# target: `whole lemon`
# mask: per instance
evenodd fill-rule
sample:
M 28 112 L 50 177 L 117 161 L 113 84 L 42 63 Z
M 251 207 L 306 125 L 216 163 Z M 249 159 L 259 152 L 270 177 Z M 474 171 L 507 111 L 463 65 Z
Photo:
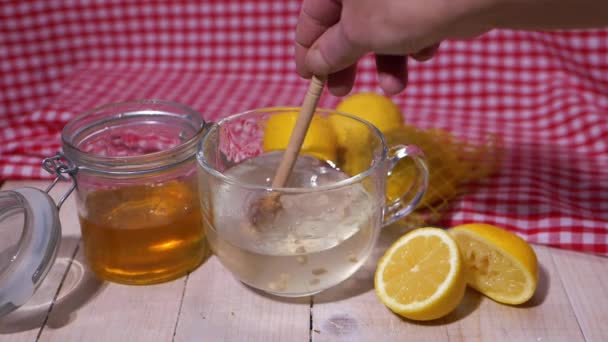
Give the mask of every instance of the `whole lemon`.
M 357 93 L 346 98 L 335 107 L 337 111 L 349 114 L 369 122 L 378 128 L 383 133 L 387 131 L 401 126 L 403 122 L 401 112 L 398 106 L 389 98 L 383 95 L 375 93 Z M 346 133 L 348 129 L 357 129 L 362 132 L 366 130 L 364 126 L 359 126 L 351 120 L 338 116 L 331 116 L 330 118 L 338 139 L 339 144 L 344 145 L 348 144 L 349 135 Z M 349 136 L 355 136 L 353 133 Z
M 329 119 L 337 138 L 339 149 L 339 167 L 349 175 L 354 175 L 364 171 L 370 166 L 374 147 L 371 145 L 372 137 L 371 132 L 365 124 L 339 115 L 331 115 Z M 383 133 L 402 126 L 402 118 L 400 109 L 391 99 L 383 95 L 375 93 L 357 93 L 346 98 L 336 106 L 336 111 L 352 115 L 368 122 L 375 126 Z
M 326 118 L 315 114 L 312 120 L 302 145 L 301 152 L 303 154 L 312 156 L 322 160 L 335 161 L 337 158 L 337 139 L 335 133 Z M 295 112 L 276 113 L 267 120 L 264 130 L 263 147 L 265 151 L 284 150 L 287 146 L 289 141 L 299 113 Z

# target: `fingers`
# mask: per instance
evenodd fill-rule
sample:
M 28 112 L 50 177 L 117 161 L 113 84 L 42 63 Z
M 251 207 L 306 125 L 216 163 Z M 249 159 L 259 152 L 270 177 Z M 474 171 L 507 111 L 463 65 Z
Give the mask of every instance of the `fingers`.
M 427 47 L 420 51 L 415 54 L 412 55 L 412 58 L 416 59 L 416 60 L 421 62 L 426 61 L 432 58 L 436 53 L 440 45 L 440 43 L 438 43 L 431 46 Z
M 296 47 L 296 68 L 299 75 L 306 78 L 310 78 L 312 74 L 305 64 L 305 58 L 308 50 L 319 37 L 329 28 L 336 24 L 340 20 L 341 6 L 340 0 L 304 0 L 297 24 L 295 37 Z
M 376 55 L 376 63 L 378 75 L 378 79 L 381 87 L 387 95 L 394 95 L 400 93 L 405 87 L 407 83 L 407 56 Z M 437 43 L 422 50 L 410 56 L 419 61 L 424 61 L 428 60 L 434 56 L 438 49 L 440 44 Z
M 335 96 L 345 96 L 350 92 L 353 87 L 355 81 L 356 69 L 356 63 L 344 69 L 330 75 L 327 82 L 329 91 Z
M 306 66 L 313 74 L 320 75 L 329 75 L 354 65 L 364 54 L 365 50 L 353 43 L 345 33 L 343 22 L 339 21 L 338 23 L 331 27 L 321 35 L 310 49 L 309 49 L 305 59 Z
M 407 81 L 407 56 L 377 55 L 376 56 L 376 64 L 379 82 L 381 87 L 387 95 L 394 95 L 400 93 L 405 88 Z

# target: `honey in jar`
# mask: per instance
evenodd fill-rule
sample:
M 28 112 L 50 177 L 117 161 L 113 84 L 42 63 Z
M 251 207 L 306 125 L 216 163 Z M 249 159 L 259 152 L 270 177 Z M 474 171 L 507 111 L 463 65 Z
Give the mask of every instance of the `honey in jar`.
M 198 266 L 204 259 L 207 253 L 198 198 L 193 181 L 173 180 L 163 184 L 141 185 L 121 187 L 111 190 L 97 190 L 87 195 L 84 204 L 86 211 L 86 217 L 81 215 L 80 220 L 85 251 L 89 265 L 100 278 L 116 282 L 134 284 L 148 284 L 160 282 L 179 277 Z

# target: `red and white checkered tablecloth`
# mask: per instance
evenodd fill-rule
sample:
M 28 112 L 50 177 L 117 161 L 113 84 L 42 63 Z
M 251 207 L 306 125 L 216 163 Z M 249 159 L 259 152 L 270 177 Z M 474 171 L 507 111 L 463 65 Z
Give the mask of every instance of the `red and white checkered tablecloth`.
M 42 157 L 52 155 L 60 146 L 60 129 L 74 115 L 102 104 L 129 99 L 158 98 L 176 101 L 195 108 L 211 121 L 236 112 L 266 106 L 299 105 L 307 84 L 295 75 L 292 40 L 300 1 L 225 1 L 155 1 L 151 2 L 38 0 L 34 1 L 3 1 L 0 7 L 0 179 L 50 179 L 39 166 Z M 407 122 L 422 127 L 444 128 L 463 138 L 476 139 L 488 133 L 498 133 L 504 140 L 506 159 L 499 174 L 480 183 L 476 191 L 458 200 L 445 219 L 447 226 L 476 220 L 491 223 L 513 230 L 531 242 L 608 255 L 608 30 L 569 32 L 530 32 L 494 31 L 471 41 L 450 41 L 443 44 L 437 57 L 426 63 L 410 63 L 409 86 L 404 93 L 394 98 L 401 107 Z M 378 90 L 372 60 L 368 58 L 361 62 L 356 91 Z M 327 94 L 322 101 L 322 107 L 332 107 L 340 100 Z

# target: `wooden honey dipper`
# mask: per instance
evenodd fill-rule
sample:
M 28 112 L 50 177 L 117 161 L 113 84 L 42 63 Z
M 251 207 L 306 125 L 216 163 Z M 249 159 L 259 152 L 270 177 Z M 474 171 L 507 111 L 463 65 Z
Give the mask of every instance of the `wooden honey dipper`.
M 271 186 L 273 189 L 285 187 L 293 168 L 296 160 L 299 154 L 305 137 L 311 122 L 324 87 L 325 83 L 325 78 L 313 76 L 311 80 L 289 141 L 278 168 L 275 173 Z M 258 203 L 254 204 L 254 212 L 252 218 L 252 224 L 258 222 L 263 218 L 275 215 L 277 211 L 281 208 L 281 204 L 279 200 L 280 192 L 273 192 L 261 199 Z

